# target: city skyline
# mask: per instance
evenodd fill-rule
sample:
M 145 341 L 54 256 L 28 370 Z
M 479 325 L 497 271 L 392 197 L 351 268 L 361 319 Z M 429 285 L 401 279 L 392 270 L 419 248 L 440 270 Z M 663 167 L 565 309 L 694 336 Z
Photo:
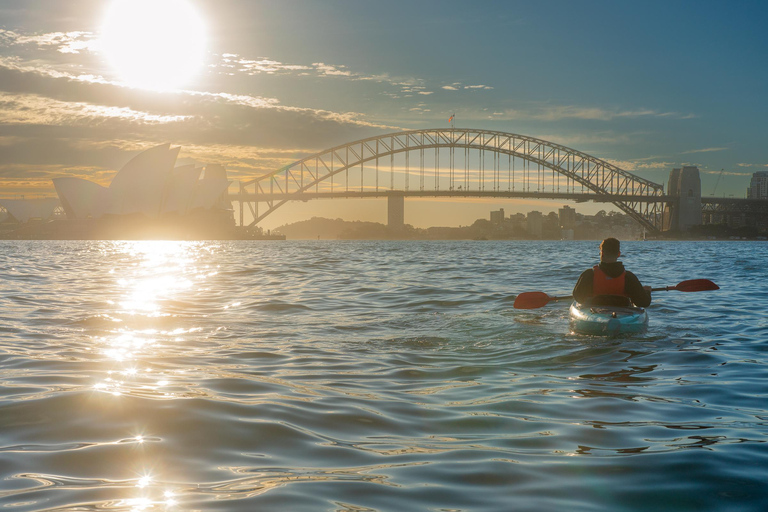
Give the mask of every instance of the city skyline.
M 142 149 L 169 142 L 183 147 L 178 163 L 224 164 L 231 178 L 246 180 L 332 146 L 396 130 L 446 126 L 454 113 L 456 126 L 489 129 L 535 136 L 597 156 L 650 181 L 666 184 L 671 168 L 695 164 L 702 172 L 702 194 L 744 196 L 753 173 L 768 167 L 763 121 L 768 105 L 764 98 L 768 74 L 762 65 L 768 45 L 761 23 L 767 9 L 759 2 L 740 3 L 737 10 L 725 2 L 642 3 L 638 4 L 547 2 L 535 6 L 514 2 L 488 2 L 480 5 L 461 2 L 251 2 L 195 0 L 135 1 L 127 12 L 150 33 L 174 26 L 179 40 L 193 33 L 184 47 L 171 47 L 156 64 L 156 73 L 185 57 L 199 41 L 199 70 L 188 64 L 189 78 L 183 83 L 146 82 L 110 61 L 104 36 L 110 6 L 120 3 L 89 0 L 62 2 L 36 0 L 25 2 L 0 1 L 0 97 L 0 196 L 54 196 L 52 178 L 73 176 L 107 184 L 123 163 Z M 557 206 L 552 200 L 462 200 L 460 209 L 450 200 L 408 200 L 405 221 L 417 226 L 465 224 L 482 212 L 503 207 L 510 212 Z M 284 208 L 265 228 L 317 215 L 379 221 L 386 218 L 385 200 L 313 201 Z M 138 45 L 127 33 L 119 46 L 138 51 Z M 594 203 L 594 212 L 608 206 Z

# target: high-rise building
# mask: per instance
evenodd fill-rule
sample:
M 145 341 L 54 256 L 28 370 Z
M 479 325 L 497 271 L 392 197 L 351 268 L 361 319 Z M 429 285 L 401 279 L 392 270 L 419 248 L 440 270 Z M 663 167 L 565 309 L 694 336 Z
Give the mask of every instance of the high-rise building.
M 750 185 L 747 190 L 747 197 L 751 199 L 768 199 L 768 171 L 760 171 L 754 173 L 751 180 Z
M 559 209 L 559 224 L 562 229 L 573 229 L 576 224 L 576 210 L 566 205 Z
M 543 221 L 544 219 L 542 213 L 538 211 L 532 211 L 527 213 L 527 231 L 530 235 L 534 236 L 541 237 L 543 230 Z
M 504 208 L 499 209 L 501 210 L 495 211 L 491 211 L 490 214 L 490 222 L 493 224 L 502 224 L 505 218 Z

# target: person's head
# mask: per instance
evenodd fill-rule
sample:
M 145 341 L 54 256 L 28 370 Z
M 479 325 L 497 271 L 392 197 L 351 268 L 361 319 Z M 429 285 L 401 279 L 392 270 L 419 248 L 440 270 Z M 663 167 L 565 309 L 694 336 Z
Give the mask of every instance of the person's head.
M 615 262 L 621 256 L 620 247 L 620 243 L 618 239 L 612 237 L 604 239 L 600 246 L 600 257 L 601 261 L 606 262 Z

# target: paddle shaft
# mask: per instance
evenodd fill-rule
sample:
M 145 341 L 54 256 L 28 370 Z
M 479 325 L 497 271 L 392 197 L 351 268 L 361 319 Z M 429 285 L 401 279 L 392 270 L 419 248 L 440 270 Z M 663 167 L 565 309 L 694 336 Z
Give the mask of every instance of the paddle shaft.
M 516 297 L 514 307 L 517 309 L 536 309 L 542 307 L 552 301 L 556 301 L 573 299 L 573 295 L 563 296 L 550 296 L 542 292 L 525 292 Z M 714 290 L 720 289 L 717 285 L 711 281 L 706 279 L 696 279 L 692 280 L 683 281 L 674 286 L 668 286 L 655 288 L 651 288 L 651 292 L 658 291 L 674 291 L 690 292 Z
M 651 292 L 662 291 L 668 291 L 677 290 L 676 286 L 667 286 L 665 287 L 651 288 Z M 573 299 L 573 295 L 566 296 L 560 296 L 550 297 L 549 300 L 550 301 L 568 300 Z

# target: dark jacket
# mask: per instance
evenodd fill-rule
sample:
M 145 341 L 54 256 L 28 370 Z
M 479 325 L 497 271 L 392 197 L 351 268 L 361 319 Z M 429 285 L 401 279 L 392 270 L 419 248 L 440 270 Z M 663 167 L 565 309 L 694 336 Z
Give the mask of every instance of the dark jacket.
M 624 292 L 632 301 L 636 306 L 643 307 L 649 306 L 651 302 L 651 294 L 643 289 L 642 285 L 637 277 L 631 271 L 626 271 Z M 574 288 L 573 293 L 574 298 L 578 303 L 583 303 L 593 296 L 593 278 L 594 270 L 590 267 L 581 274 Z M 614 278 L 619 276 L 625 270 L 622 262 L 615 262 L 609 263 L 601 262 L 598 267 L 610 277 Z

